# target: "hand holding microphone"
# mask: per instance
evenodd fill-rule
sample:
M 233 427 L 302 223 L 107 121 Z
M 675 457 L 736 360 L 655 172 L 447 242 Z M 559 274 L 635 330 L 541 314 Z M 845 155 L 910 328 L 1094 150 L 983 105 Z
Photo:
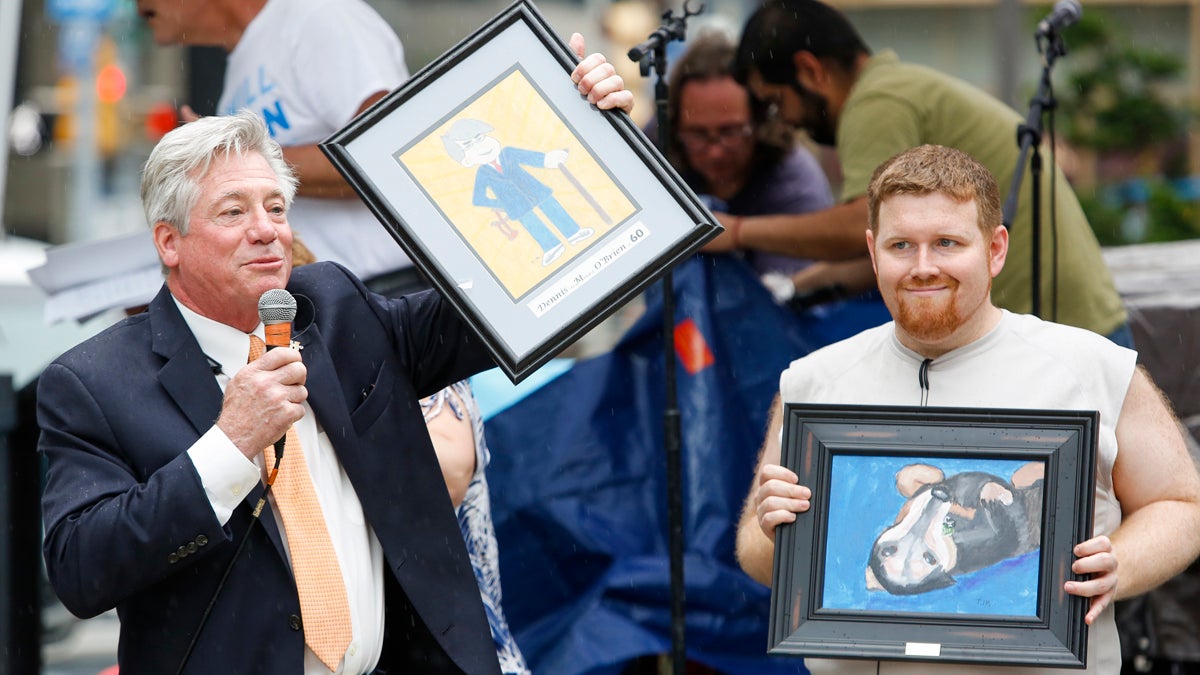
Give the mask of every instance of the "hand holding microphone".
M 296 301 L 286 290 L 274 289 L 263 294 L 259 302 L 259 312 L 265 328 L 266 350 L 261 357 L 243 367 L 227 384 L 221 415 L 216 423 L 247 458 L 254 458 L 268 445 L 279 442 L 290 426 L 302 417 L 307 391 L 305 387 L 306 371 L 298 349 L 274 349 L 289 346 L 291 342 L 291 323 L 296 313 Z

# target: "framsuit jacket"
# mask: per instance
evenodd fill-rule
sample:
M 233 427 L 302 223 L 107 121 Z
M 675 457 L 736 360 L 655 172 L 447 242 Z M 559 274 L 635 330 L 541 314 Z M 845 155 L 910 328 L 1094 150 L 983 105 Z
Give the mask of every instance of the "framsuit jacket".
M 122 675 L 175 673 L 243 532 L 252 529 L 188 661 L 187 673 L 264 673 L 293 675 L 302 672 L 303 632 L 296 589 L 270 506 L 255 524 L 250 515 L 263 490 L 258 485 L 223 528 L 217 521 L 186 450 L 217 421 L 223 398 L 210 364 L 164 286 L 145 314 L 126 319 L 63 355 L 44 370 L 39 387 L 40 449 L 49 461 L 43 504 L 47 570 L 56 592 L 69 611 L 86 618 L 116 607 L 122 624 L 119 654 Z M 311 406 L 355 489 L 386 556 L 386 637 L 380 668 L 390 673 L 500 673 L 483 606 L 444 482 L 417 400 L 493 364 L 484 347 L 434 291 L 392 301 L 370 293 L 349 272 L 331 262 L 296 268 L 288 287 L 299 303 L 292 337 L 302 345 Z

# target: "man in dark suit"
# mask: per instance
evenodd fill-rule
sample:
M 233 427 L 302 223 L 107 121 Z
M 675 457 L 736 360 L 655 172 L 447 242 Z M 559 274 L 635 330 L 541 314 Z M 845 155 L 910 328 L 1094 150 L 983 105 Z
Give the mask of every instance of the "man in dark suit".
M 485 349 L 434 291 L 392 300 L 370 293 L 355 276 L 333 263 L 315 263 L 292 271 L 287 210 L 297 182 L 260 118 L 241 114 L 197 120 L 167 134 L 146 161 L 141 196 L 167 282 L 146 313 L 122 321 L 60 357 L 41 376 L 38 394 L 40 449 L 49 461 L 43 501 L 46 564 L 52 584 L 66 608 L 85 618 L 116 607 L 122 623 L 119 658 L 122 673 L 499 673 L 496 654 L 471 567 L 417 400 L 491 365 Z M 273 497 L 254 523 L 268 465 L 262 450 L 286 433 L 297 437 L 341 579 L 348 636 L 333 657 L 313 646 L 325 612 L 304 612 L 293 570 L 296 551 L 311 539 L 307 529 L 291 529 Z M 286 287 L 298 300 L 293 349 L 274 349 L 248 364 L 250 335 L 263 336 L 257 301 L 268 290 Z M 629 108 L 632 98 L 603 58 L 595 55 L 583 60 L 572 79 L 603 108 Z
M 432 292 L 392 302 L 371 294 L 343 268 L 321 263 L 292 270 L 286 211 L 295 184 L 260 120 L 244 115 L 195 121 L 167 135 L 147 162 L 142 194 L 168 281 L 146 313 L 118 324 L 60 358 L 43 373 L 39 387 L 40 448 L 49 460 L 44 507 L 47 567 L 55 589 L 70 611 L 88 617 L 117 606 L 122 622 L 120 662 L 123 672 L 168 673 L 177 669 L 244 531 L 252 528 L 190 657 L 187 672 L 306 672 L 304 617 L 289 567 L 288 538 L 276 521 L 273 502 L 254 526 L 249 513 L 263 490 L 258 480 L 260 452 L 296 423 L 317 493 L 337 501 L 322 508 L 342 569 L 355 626 L 345 657 L 350 673 L 408 664 L 407 671 L 498 672 L 483 608 L 416 399 L 491 365 L 489 359 L 454 313 Z M 256 299 L 265 291 L 285 286 L 301 299 L 294 337 L 302 349 L 276 349 L 247 365 L 248 333 L 261 333 Z M 387 661 L 392 642 L 427 658 L 435 662 Z M 374 622 L 385 609 L 402 615 Z

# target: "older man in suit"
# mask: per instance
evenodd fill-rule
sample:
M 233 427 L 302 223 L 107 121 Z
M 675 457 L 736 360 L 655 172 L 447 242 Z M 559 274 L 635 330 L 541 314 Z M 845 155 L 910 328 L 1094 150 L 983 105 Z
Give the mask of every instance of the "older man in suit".
M 141 191 L 167 283 L 145 313 L 123 321 L 58 358 L 42 375 L 39 387 L 40 449 L 49 461 L 44 498 L 45 554 L 50 580 L 67 609 L 86 618 L 116 607 L 122 621 L 119 661 L 122 673 L 499 673 L 497 657 L 470 564 L 417 400 L 492 364 L 476 337 L 434 291 L 391 300 L 369 292 L 357 278 L 335 263 L 316 263 L 292 271 L 287 211 L 297 182 L 260 118 L 243 114 L 194 121 L 165 135 L 147 162 Z M 284 287 L 299 299 L 292 348 L 257 353 L 251 345 L 265 336 L 257 305 L 264 292 Z M 572 78 L 604 108 L 630 106 L 631 98 L 602 56 L 582 61 Z M 288 442 L 279 464 L 269 446 L 286 434 Z M 305 495 L 306 521 L 296 517 L 295 494 Z M 264 488 L 279 480 L 260 513 Z

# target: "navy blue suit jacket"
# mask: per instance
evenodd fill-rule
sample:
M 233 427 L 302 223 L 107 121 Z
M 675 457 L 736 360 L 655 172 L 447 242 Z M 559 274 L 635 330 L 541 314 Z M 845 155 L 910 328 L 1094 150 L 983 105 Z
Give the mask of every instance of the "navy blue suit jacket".
M 119 653 L 122 675 L 174 673 L 245 530 L 253 528 L 189 660 L 187 673 L 265 673 L 293 675 L 302 672 L 303 640 L 298 597 L 269 505 L 256 525 L 249 514 L 263 492 L 260 484 L 223 528 L 217 521 L 186 450 L 217 421 L 223 399 L 209 363 L 164 286 L 145 314 L 126 319 L 61 356 L 43 372 L 39 386 L 40 449 L 49 460 L 43 503 L 46 563 L 51 581 L 64 606 L 83 618 L 117 607 L 122 626 Z M 310 404 L 354 487 L 386 556 L 386 639 L 380 667 L 392 673 L 500 673 L 482 602 L 444 482 L 417 400 L 493 364 L 484 347 L 433 290 L 393 301 L 371 293 L 346 270 L 329 262 L 296 268 L 288 287 L 300 305 L 292 336 L 303 345 Z

